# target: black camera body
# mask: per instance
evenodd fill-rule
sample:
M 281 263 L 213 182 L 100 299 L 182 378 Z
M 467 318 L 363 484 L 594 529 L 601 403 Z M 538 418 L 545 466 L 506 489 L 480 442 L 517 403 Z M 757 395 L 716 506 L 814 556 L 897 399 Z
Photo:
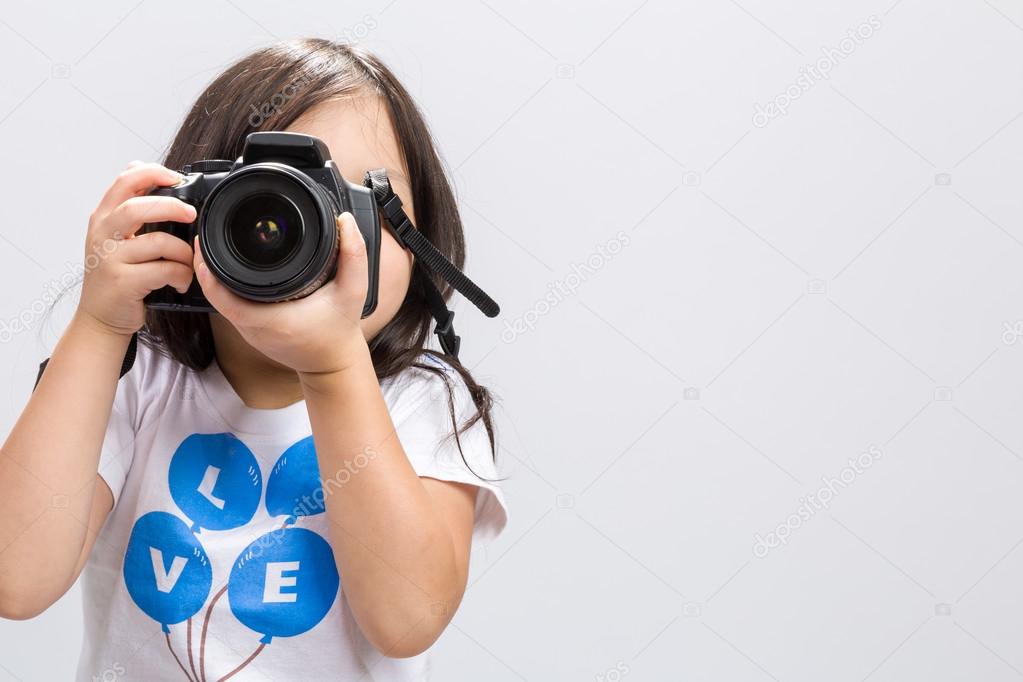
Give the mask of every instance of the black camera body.
M 372 314 L 377 303 L 381 224 L 373 189 L 349 183 L 341 175 L 324 142 L 312 136 L 281 132 L 259 132 L 249 134 L 239 160 L 201 160 L 180 169 L 185 178 L 179 185 L 154 189 L 153 195 L 175 197 L 197 208 L 197 220 L 190 224 L 166 222 L 147 226 L 147 231 L 166 231 L 191 243 L 198 236 L 203 256 L 213 275 L 238 296 L 261 302 L 278 302 L 307 296 L 336 275 L 339 240 L 335 217 L 346 211 L 353 213 L 366 244 L 369 268 L 369 287 L 362 317 Z M 193 311 L 213 311 L 195 279 L 185 295 L 168 286 L 151 293 L 144 301 L 151 308 Z

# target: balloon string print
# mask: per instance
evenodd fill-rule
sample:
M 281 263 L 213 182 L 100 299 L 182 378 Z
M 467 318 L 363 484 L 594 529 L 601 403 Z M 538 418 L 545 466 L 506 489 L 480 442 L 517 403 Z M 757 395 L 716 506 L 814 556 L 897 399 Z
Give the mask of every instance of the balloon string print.
M 293 444 L 277 459 L 264 488 L 261 470 L 253 452 L 232 433 L 188 435 L 175 450 L 168 469 L 168 485 L 172 499 L 186 520 L 164 511 L 148 512 L 135 521 L 125 554 L 123 573 L 126 590 L 139 608 L 162 627 L 170 654 L 189 682 L 206 682 L 206 644 L 215 605 L 226 593 L 231 613 L 238 622 L 260 635 L 259 646 L 242 662 L 217 682 L 229 679 L 249 665 L 275 637 L 293 637 L 311 630 L 326 616 L 340 592 L 340 578 L 331 546 L 321 534 L 295 525 L 301 519 L 325 512 L 325 497 L 312 435 Z M 214 568 L 198 536 L 203 531 L 230 531 L 248 525 L 263 501 L 269 517 L 284 517 L 280 526 L 255 538 L 236 558 L 225 585 L 221 584 L 211 600 Z M 186 622 L 188 668 L 171 644 L 170 625 Z M 192 640 L 193 618 L 207 604 L 200 634 L 197 670 Z
M 218 600 L 226 593 L 227 589 L 226 583 L 216 594 L 211 601 L 207 609 L 201 632 L 199 653 L 201 681 L 206 682 L 205 663 L 205 648 L 209 624 L 213 609 Z
M 188 657 L 193 680 L 198 680 L 199 676 L 196 671 L 193 654 L 192 637 L 192 617 L 187 618 L 187 628 L 186 633 Z
M 190 682 L 194 682 L 183 665 L 176 653 L 175 653 L 170 640 L 170 636 L 169 632 L 164 632 L 168 648 L 174 659 L 184 674 L 186 678 L 190 680 Z
M 220 678 L 217 682 L 224 682 L 246 667 L 250 663 L 261 653 L 266 646 L 264 643 L 260 643 L 258 647 L 254 651 L 246 660 L 228 674 Z

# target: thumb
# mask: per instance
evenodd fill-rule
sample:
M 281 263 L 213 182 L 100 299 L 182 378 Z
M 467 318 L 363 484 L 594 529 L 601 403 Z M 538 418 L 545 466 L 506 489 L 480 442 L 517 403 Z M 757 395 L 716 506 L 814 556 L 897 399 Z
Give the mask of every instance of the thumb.
M 354 310 L 358 310 L 359 317 L 365 302 L 368 290 L 368 259 L 365 241 L 353 215 L 349 212 L 344 212 L 336 220 L 340 243 L 337 273 L 334 279 L 335 295 Z
M 224 285 L 210 270 L 204 259 L 197 235 L 193 242 L 193 268 L 196 278 L 205 297 L 211 306 L 224 317 L 236 325 L 245 324 L 244 319 L 258 304 L 243 299 L 227 289 Z

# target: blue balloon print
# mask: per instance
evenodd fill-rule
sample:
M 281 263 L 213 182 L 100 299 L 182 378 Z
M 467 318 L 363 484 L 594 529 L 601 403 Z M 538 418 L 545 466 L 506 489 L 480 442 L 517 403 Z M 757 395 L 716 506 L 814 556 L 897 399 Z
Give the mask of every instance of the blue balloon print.
M 313 442 L 313 437 L 309 436 L 292 445 L 280 456 L 268 478 L 266 492 L 266 509 L 271 516 L 287 515 L 286 524 L 293 524 L 299 516 L 312 516 L 325 511 L 324 496 L 316 453 Z
M 181 443 L 172 457 L 168 477 L 171 494 L 178 506 L 193 522 L 192 531 L 198 533 L 202 527 L 213 530 L 225 530 L 239 527 L 251 520 L 258 507 L 262 492 L 262 476 L 254 455 L 245 444 L 231 433 L 215 434 L 192 434 Z
M 195 614 L 202 606 L 209 595 L 212 583 L 212 567 L 205 551 L 199 541 L 183 521 L 166 512 L 150 512 L 137 519 L 130 536 L 123 566 L 123 577 L 130 596 L 142 611 L 161 624 L 164 632 L 169 632 L 169 625 L 181 622 Z
M 236 561 L 229 577 L 227 594 L 231 610 L 237 619 L 252 630 L 263 635 L 262 643 L 269 644 L 273 637 L 290 637 L 308 631 L 326 615 L 335 599 L 340 583 L 333 553 L 327 541 L 318 534 L 306 529 L 290 527 L 269 532 L 258 538 L 245 549 Z

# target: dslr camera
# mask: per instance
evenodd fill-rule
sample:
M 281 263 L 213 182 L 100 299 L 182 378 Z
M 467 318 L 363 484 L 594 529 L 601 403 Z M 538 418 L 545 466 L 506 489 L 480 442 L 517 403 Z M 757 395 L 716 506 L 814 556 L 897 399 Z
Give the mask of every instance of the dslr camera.
M 176 198 L 197 207 L 195 223 L 158 223 L 146 227 L 147 231 L 166 231 L 191 243 L 197 234 L 208 269 L 230 290 L 243 298 L 261 302 L 277 302 L 307 296 L 335 276 L 338 260 L 339 238 L 335 217 L 346 211 L 353 213 L 366 245 L 369 268 L 369 288 L 362 316 L 372 314 L 377 303 L 381 224 L 373 188 L 349 183 L 342 177 L 324 142 L 312 136 L 283 132 L 255 132 L 248 136 L 239 160 L 200 160 L 180 169 L 185 179 L 175 186 L 157 188 L 151 194 Z M 195 280 L 184 295 L 167 286 L 146 296 L 146 304 L 152 308 L 199 311 L 213 310 Z

